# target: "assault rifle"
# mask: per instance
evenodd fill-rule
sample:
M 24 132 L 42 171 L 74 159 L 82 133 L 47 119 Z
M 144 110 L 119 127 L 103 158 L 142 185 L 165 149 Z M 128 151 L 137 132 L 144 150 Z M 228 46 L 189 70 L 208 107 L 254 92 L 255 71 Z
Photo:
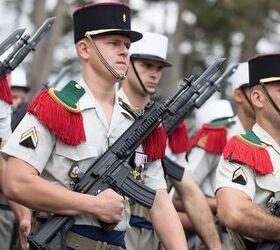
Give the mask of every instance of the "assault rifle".
M 25 30 L 26 29 L 18 29 L 16 30 L 10 34 L 6 39 L 5 37 L 5 40 L 1 42 L 0 47 L 0 56 L 10 48 L 14 43 L 18 41 L 23 34 Z
M 29 52 L 34 50 L 39 41 L 45 36 L 54 23 L 55 17 L 46 20 L 33 36 L 30 40 L 30 35 L 25 34 L 15 46 L 12 51 L 3 62 L 0 63 L 0 79 L 4 79 L 3 78 L 7 72 L 8 73 L 15 69 L 25 58 L 29 53 Z
M 233 65 L 220 76 L 215 82 L 209 81 L 204 85 L 200 87 L 196 93 L 192 96 L 190 100 L 183 105 L 174 116 L 169 115 L 163 120 L 163 124 L 166 130 L 168 135 L 170 135 L 182 121 L 188 117 L 194 110 L 199 108 L 213 95 L 215 91 L 219 91 L 221 87 L 226 81 L 237 69 L 238 65 Z M 166 174 L 178 181 L 181 181 L 184 173 L 184 168 L 175 162 L 170 159 L 170 158 L 166 156 L 162 159 L 162 163 L 165 169 Z
M 279 250 L 280 248 L 280 242 L 265 241 L 260 243 L 259 243 L 257 247 L 256 246 L 256 250 Z M 271 213 L 272 214 L 278 217 L 280 217 L 280 201 L 276 201 L 274 205 L 273 206 L 270 211 Z
M 155 197 L 155 191 L 145 186 L 133 178 L 128 167 L 126 165 L 127 161 L 136 149 L 144 140 L 162 121 L 167 114 L 175 114 L 182 105 L 190 99 L 200 86 L 204 84 L 218 71 L 225 59 L 218 59 L 192 84 L 193 75 L 188 79 L 184 79 L 181 83 L 175 94 L 168 98 L 164 103 L 160 104 L 152 101 L 146 105 L 144 114 L 138 116 L 134 122 L 112 145 L 102 156 L 100 156 L 74 186 L 75 191 L 88 194 L 97 195 L 105 189 L 110 188 L 115 190 L 147 208 L 151 208 Z M 28 240 L 30 245 L 30 250 L 60 250 L 65 249 L 64 238 L 65 240 L 65 234 L 70 228 L 74 222 L 73 216 L 54 215 L 35 235 L 31 235 Z M 106 231 L 112 230 L 117 225 L 113 224 L 101 224 Z
M 13 132 L 23 118 L 25 116 L 28 104 L 29 103 L 25 102 L 21 104 L 20 105 L 17 110 L 13 112 L 11 122 L 11 128 Z M 45 83 L 44 83 L 42 88 L 40 89 L 42 90 L 46 88 L 48 88 L 55 87 L 59 82 L 70 70 L 71 66 L 67 66 L 63 68 L 62 68 L 53 81 L 48 81 Z

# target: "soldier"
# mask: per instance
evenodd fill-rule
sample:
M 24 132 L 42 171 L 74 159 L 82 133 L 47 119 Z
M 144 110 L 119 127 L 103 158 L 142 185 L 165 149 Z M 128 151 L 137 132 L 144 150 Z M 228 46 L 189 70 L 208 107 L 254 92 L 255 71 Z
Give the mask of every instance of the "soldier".
M 125 249 L 124 235 L 128 225 L 129 213 L 126 199 L 111 189 L 107 189 L 96 196 L 76 192 L 72 190 L 72 185 L 78 175 L 84 173 L 87 169 L 129 126 L 133 121 L 131 114 L 120 106 L 115 90 L 115 83 L 125 77 L 128 69 L 130 43 L 139 40 L 142 36 L 139 32 L 130 30 L 130 8 L 125 3 L 92 3 L 78 8 L 73 12 L 74 32 L 74 39 L 78 56 L 82 67 L 82 78 L 78 83 L 71 81 L 60 91 L 53 89 L 43 91 L 31 102 L 28 108 L 28 112 L 11 137 L 2 151 L 8 156 L 5 192 L 6 196 L 26 206 L 38 211 L 35 219 L 42 221 L 42 211 L 75 216 L 75 222 L 66 235 L 66 244 L 69 248 L 77 249 L 77 245 L 85 249 Z M 169 249 L 188 249 L 180 222 L 166 192 L 166 184 L 159 160 L 148 163 L 144 173 L 146 185 L 157 190 L 156 196 L 153 206 L 150 210 L 151 217 L 156 226 L 159 236 Z M 107 232 L 101 227 L 98 220 L 108 223 L 118 223 L 113 231 Z
M 13 110 L 16 110 L 22 103 L 26 103 L 27 102 L 28 94 L 30 90 L 30 86 L 27 83 L 26 75 L 22 68 L 16 68 L 11 74 L 11 82 L 10 84 L 11 92 L 13 100 L 13 105 L 12 103 Z
M 131 48 L 130 65 L 127 78 L 122 83 L 122 88 L 120 91 L 123 101 L 137 110 L 143 110 L 144 106 L 150 101 L 151 97 L 155 92 L 160 80 L 162 68 L 172 66 L 166 59 L 168 41 L 167 37 L 160 34 L 145 32 L 141 40 L 133 44 Z M 220 244 L 210 211 L 204 196 L 192 177 L 191 173 L 186 169 L 182 182 L 171 180 L 184 198 L 184 203 L 186 210 L 190 216 L 195 227 L 200 235 L 206 243 L 209 249 L 221 249 Z M 132 214 L 130 222 L 132 228 L 126 233 L 126 240 L 128 249 L 158 249 L 158 241 L 153 226 L 146 210 L 136 204 L 132 204 Z M 167 155 L 173 160 L 185 167 L 187 163 L 184 157 L 188 147 L 186 129 L 185 125 L 181 124 L 178 129 L 169 138 L 169 145 L 166 150 Z M 172 147 L 172 142 L 176 149 Z
M 1 178 L 0 182 L 1 186 L 0 201 L 0 235 L 1 249 L 5 250 L 9 250 L 11 245 L 13 228 L 15 219 L 14 213 L 12 212 L 5 199 L 2 193 L 3 187 L 3 182 L 5 167 L 6 163 L 1 154 L 0 155 L 0 178 Z M 0 148 L 2 148 L 11 134 L 11 125 L 10 127 L 11 119 L 11 110 L 12 98 L 7 77 L 5 76 L 0 82 Z
M 245 133 L 232 137 L 226 146 L 217 170 L 216 183 L 216 193 L 218 204 L 218 216 L 223 224 L 237 233 L 236 235 L 237 245 L 240 249 L 256 249 L 258 241 L 268 240 L 280 242 L 280 219 L 270 214 L 269 215 L 270 208 L 274 206 L 275 200 L 279 200 L 279 160 L 280 150 L 279 131 L 280 112 L 279 89 L 280 77 L 279 64 L 280 54 L 262 54 L 249 59 L 249 74 L 250 98 L 255 112 L 256 122 L 252 129 Z
M 250 93 L 249 81 L 248 62 L 244 62 L 239 64 L 237 69 L 233 75 L 229 78 L 229 82 L 232 84 L 233 94 L 233 104 L 235 108 L 235 115 L 232 119 L 236 122 L 228 129 L 228 138 L 230 138 L 234 135 L 238 133 L 243 133 L 248 130 L 251 129 L 255 122 L 255 116 L 253 107 L 249 97 Z
M 194 136 L 191 142 L 191 149 L 187 156 L 189 166 L 194 178 L 204 193 L 213 214 L 216 215 L 216 201 L 214 195 L 214 186 L 215 170 L 218 164 L 220 156 L 227 139 L 227 131 L 234 122 L 232 118 L 234 115 L 230 102 L 224 99 L 216 99 L 207 101 L 197 112 L 196 117 L 199 129 Z M 218 227 L 223 245 L 224 245 L 225 249 L 231 249 L 228 237 L 225 229 L 221 234 L 220 228 Z M 206 247 L 198 240 L 197 245 L 202 248 Z M 178 207 L 178 197 L 176 203 Z

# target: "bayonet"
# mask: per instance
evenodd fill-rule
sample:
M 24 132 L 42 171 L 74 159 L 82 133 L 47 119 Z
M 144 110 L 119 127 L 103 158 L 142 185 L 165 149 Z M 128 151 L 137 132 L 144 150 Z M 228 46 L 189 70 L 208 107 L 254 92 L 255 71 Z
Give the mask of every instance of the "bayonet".
M 17 53 L 12 61 L 9 65 L 10 69 L 13 70 L 19 65 L 31 50 L 34 50 L 35 47 L 38 43 L 47 33 L 54 23 L 55 17 L 53 17 L 46 20 L 32 37 L 27 41 L 25 46 Z
M 45 21 L 37 31 L 32 37 L 30 40 L 29 45 L 31 48 L 32 49 L 37 45 L 40 40 L 44 37 L 52 26 L 54 22 L 56 17 L 51 17 L 53 18 L 49 18 L 46 20 Z
M 24 33 L 25 29 L 18 29 L 16 30 L 8 36 L 5 40 L 1 42 L 0 47 L 0 56 L 5 52 L 13 45 L 19 40 L 23 33 Z

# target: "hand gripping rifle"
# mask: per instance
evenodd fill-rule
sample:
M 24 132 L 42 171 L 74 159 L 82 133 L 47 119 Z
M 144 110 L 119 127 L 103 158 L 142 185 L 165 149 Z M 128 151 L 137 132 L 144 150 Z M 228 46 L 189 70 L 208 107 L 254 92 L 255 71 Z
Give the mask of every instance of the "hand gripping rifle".
M 18 107 L 18 108 L 12 115 L 11 124 L 11 128 L 13 132 L 23 118 L 25 116 L 28 104 L 27 102 L 23 103 Z M 70 70 L 71 66 L 67 66 L 63 68 L 62 68 L 53 81 L 48 81 L 45 83 L 44 83 L 42 88 L 40 89 L 42 90 L 46 88 L 55 87 L 59 82 Z
M 0 56 L 10 48 L 14 43 L 18 41 L 23 34 L 25 30 L 26 29 L 18 29 L 16 30 L 10 34 L 6 39 L 5 37 L 5 40 L 1 42 L 0 47 Z
M 34 50 L 39 41 L 45 36 L 54 23 L 55 17 L 46 20 L 33 36 L 31 40 L 29 35 L 25 34 L 15 46 L 12 51 L 3 62 L 0 63 L 0 79 L 2 79 L 6 73 L 8 73 L 13 70 L 23 61 L 30 51 Z
M 174 116 L 169 115 L 164 118 L 163 123 L 168 135 L 169 135 L 175 130 L 177 126 L 193 112 L 195 108 L 199 108 L 213 95 L 215 91 L 219 91 L 221 87 L 226 81 L 237 69 L 238 65 L 233 65 L 220 76 L 215 82 L 209 81 L 205 85 L 201 86 L 196 93 L 192 96 L 190 100 L 183 105 Z M 184 173 L 184 168 L 175 162 L 170 159 L 170 158 L 166 156 L 162 159 L 162 163 L 165 169 L 166 174 L 178 181 L 181 181 Z
M 208 81 L 210 77 L 218 71 L 225 59 L 218 59 L 205 71 L 201 77 L 192 84 L 191 82 L 192 76 L 188 79 L 184 79 L 174 94 L 161 104 L 155 102 L 151 102 L 145 107 L 145 111 L 143 115 L 137 117 L 133 124 L 122 134 L 102 156 L 100 156 L 74 186 L 75 191 L 95 195 L 110 187 L 115 190 L 147 208 L 151 208 L 155 197 L 155 191 L 145 186 L 134 179 L 131 174 L 129 168 L 125 165 L 126 162 L 136 149 L 153 130 L 161 123 L 163 118 L 168 114 L 175 114 L 182 105 L 191 98 L 193 94 L 197 92 L 198 87 Z M 54 215 L 35 235 L 31 235 L 28 240 L 30 245 L 30 250 L 60 250 L 65 249 L 65 234 L 74 223 L 74 218 L 70 216 Z M 112 230 L 116 224 L 107 224 L 105 225 L 101 223 L 104 229 L 108 231 Z

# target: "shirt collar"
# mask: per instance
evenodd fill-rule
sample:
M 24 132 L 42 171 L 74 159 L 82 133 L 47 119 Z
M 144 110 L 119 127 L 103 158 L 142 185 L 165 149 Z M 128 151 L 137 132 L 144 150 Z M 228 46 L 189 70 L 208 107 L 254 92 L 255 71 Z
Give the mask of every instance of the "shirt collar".
M 85 89 L 85 94 L 83 95 L 79 101 L 80 109 L 82 111 L 88 109 L 92 109 L 96 108 L 98 104 L 97 101 L 91 92 L 87 85 L 83 79 L 82 79 L 77 82 Z M 114 105 L 114 109 L 118 109 L 116 110 L 126 116 L 132 117 L 131 116 L 128 111 L 127 111 L 121 107 L 118 101 L 119 98 L 124 99 L 122 98 L 126 98 L 125 102 L 129 100 L 128 99 L 122 89 L 123 95 L 120 91 L 120 93 L 117 92 L 115 98 Z
M 96 108 L 97 104 L 97 102 L 96 100 L 89 89 L 87 85 L 83 79 L 82 79 L 78 81 L 78 84 L 82 86 L 85 90 L 85 94 L 83 95 L 79 101 L 80 109 L 82 111 L 86 109 L 95 108 Z
M 253 127 L 252 129 L 254 133 L 258 136 L 261 141 L 262 142 L 273 147 L 279 154 L 280 152 L 280 147 L 277 143 L 271 136 L 271 135 L 264 130 L 260 125 L 256 123 Z

